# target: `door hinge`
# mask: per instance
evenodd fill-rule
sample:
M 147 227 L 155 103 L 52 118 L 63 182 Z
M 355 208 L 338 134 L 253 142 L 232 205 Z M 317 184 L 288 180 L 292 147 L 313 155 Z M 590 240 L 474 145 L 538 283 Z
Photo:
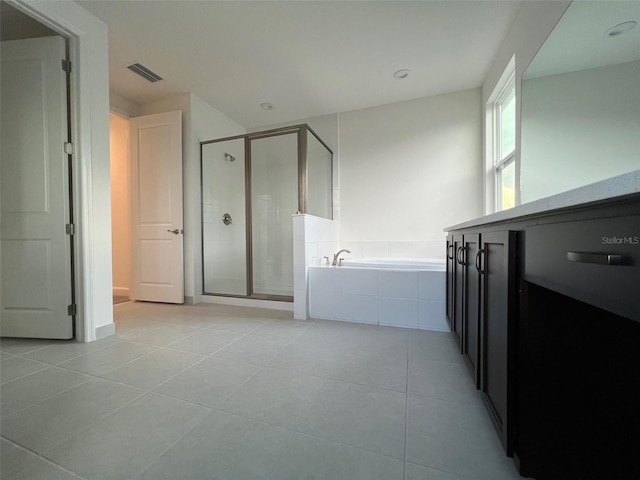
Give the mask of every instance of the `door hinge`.
M 77 312 L 77 308 L 76 304 L 69 304 L 67 308 L 67 312 L 68 316 L 75 316 Z
M 66 227 L 66 234 L 69 235 L 75 235 L 76 231 L 75 226 L 75 224 L 71 223 L 67 224 L 66 223 L 65 229 Z
M 62 70 L 66 72 L 67 73 L 71 73 L 71 63 L 69 60 L 63 59 L 61 61 L 62 66 Z
M 70 142 L 65 142 L 64 145 L 64 152 L 69 155 L 72 155 L 73 153 L 73 144 Z

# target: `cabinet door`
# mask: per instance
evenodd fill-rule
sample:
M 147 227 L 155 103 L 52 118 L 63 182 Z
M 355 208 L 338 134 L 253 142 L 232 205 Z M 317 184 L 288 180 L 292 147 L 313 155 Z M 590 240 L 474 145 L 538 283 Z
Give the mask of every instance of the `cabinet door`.
M 455 265 L 455 248 L 452 234 L 447 236 L 446 263 L 446 318 L 450 329 L 453 330 L 454 303 L 455 303 L 455 283 L 454 279 Z
M 480 246 L 480 234 L 465 234 L 463 243 L 464 247 L 464 315 L 462 329 L 463 327 L 463 342 L 462 351 L 477 389 L 479 386 L 479 377 L 480 327 L 479 329 L 481 300 L 480 293 L 480 273 L 481 269 L 480 260 L 481 253 Z
M 462 235 L 453 235 L 454 254 L 453 279 L 454 302 L 453 307 L 453 320 L 452 331 L 458 345 L 462 350 L 463 332 L 464 304 L 464 248 Z
M 514 382 L 509 380 L 514 366 L 513 358 L 513 335 L 516 328 L 510 328 L 510 319 L 515 319 L 516 296 L 515 291 L 515 232 L 502 231 L 482 234 L 481 248 L 484 256 L 482 294 L 481 327 L 481 389 L 484 400 L 501 441 L 508 455 L 512 455 L 512 431 L 511 418 L 514 412 L 510 407 L 513 397 Z

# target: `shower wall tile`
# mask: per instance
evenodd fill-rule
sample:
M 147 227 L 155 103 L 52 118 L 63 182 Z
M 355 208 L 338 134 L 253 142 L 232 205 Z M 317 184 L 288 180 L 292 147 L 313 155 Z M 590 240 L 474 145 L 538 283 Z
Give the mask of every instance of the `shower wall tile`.
M 293 226 L 293 238 L 294 242 L 297 241 L 305 241 L 305 228 L 304 215 L 299 214 L 295 214 L 292 216 Z
M 363 251 L 362 256 L 365 258 L 387 258 L 389 255 L 389 246 L 388 242 L 384 241 L 362 241 Z
M 388 246 L 389 254 L 389 258 L 415 258 L 415 252 L 416 242 L 412 241 L 391 241 Z
M 363 258 L 363 242 L 355 241 L 346 241 L 340 243 L 339 249 L 343 248 L 348 250 L 352 253 L 346 254 L 351 258 Z

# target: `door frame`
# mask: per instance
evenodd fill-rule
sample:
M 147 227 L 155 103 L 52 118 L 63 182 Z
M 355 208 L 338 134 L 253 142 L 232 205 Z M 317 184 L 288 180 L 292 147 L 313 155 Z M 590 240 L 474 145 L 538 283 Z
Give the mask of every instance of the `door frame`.
M 110 230 L 110 220 L 94 219 L 93 209 L 104 200 L 104 192 L 93 188 L 94 165 L 109 168 L 108 85 L 108 61 L 106 36 L 107 32 L 106 25 L 72 2 L 50 2 L 46 0 L 8 0 L 11 5 L 68 39 L 69 43 L 69 58 L 72 64 L 70 79 L 70 123 L 74 149 L 72 160 L 72 197 L 71 206 L 75 212 L 76 230 L 73 251 L 75 262 L 73 276 L 77 309 L 75 319 L 75 339 L 80 342 L 87 342 L 115 333 L 112 310 L 106 312 L 98 307 L 103 306 L 105 294 L 99 287 L 107 280 L 111 286 L 111 244 L 104 245 L 105 224 Z M 107 294 L 111 306 L 111 289 Z M 96 328 L 96 318 L 101 325 Z M 109 268 L 105 272 L 105 264 L 109 264 Z M 103 258 L 108 251 L 108 259 Z

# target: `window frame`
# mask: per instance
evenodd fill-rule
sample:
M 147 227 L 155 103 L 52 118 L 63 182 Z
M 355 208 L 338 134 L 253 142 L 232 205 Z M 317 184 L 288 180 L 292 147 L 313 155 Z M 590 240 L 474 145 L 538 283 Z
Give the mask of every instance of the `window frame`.
M 502 211 L 502 171 L 513 163 L 516 171 L 515 174 L 514 197 L 514 206 L 518 204 L 518 194 L 519 190 L 518 185 L 518 169 L 516 163 L 516 146 L 514 137 L 514 148 L 505 155 L 502 151 L 502 127 L 503 123 L 502 106 L 513 96 L 515 114 L 514 117 L 514 133 L 516 127 L 517 105 L 515 81 L 515 71 L 512 71 L 501 88 L 496 99 L 493 103 L 493 114 L 494 124 L 493 131 L 494 153 L 492 161 L 494 181 L 494 193 L 495 211 Z
M 515 60 L 514 54 L 507 64 L 502 74 L 495 84 L 492 92 L 488 97 L 485 104 L 484 115 L 484 214 L 489 214 L 502 211 L 501 183 L 503 170 L 513 164 L 515 171 L 515 182 L 514 187 L 515 191 L 514 206 L 520 205 L 520 166 L 519 143 L 519 125 L 518 121 L 519 103 L 519 86 L 516 81 Z M 515 101 L 515 142 L 514 149 L 503 156 L 501 150 L 502 146 L 501 129 L 501 108 L 505 101 L 509 99 L 512 91 Z

